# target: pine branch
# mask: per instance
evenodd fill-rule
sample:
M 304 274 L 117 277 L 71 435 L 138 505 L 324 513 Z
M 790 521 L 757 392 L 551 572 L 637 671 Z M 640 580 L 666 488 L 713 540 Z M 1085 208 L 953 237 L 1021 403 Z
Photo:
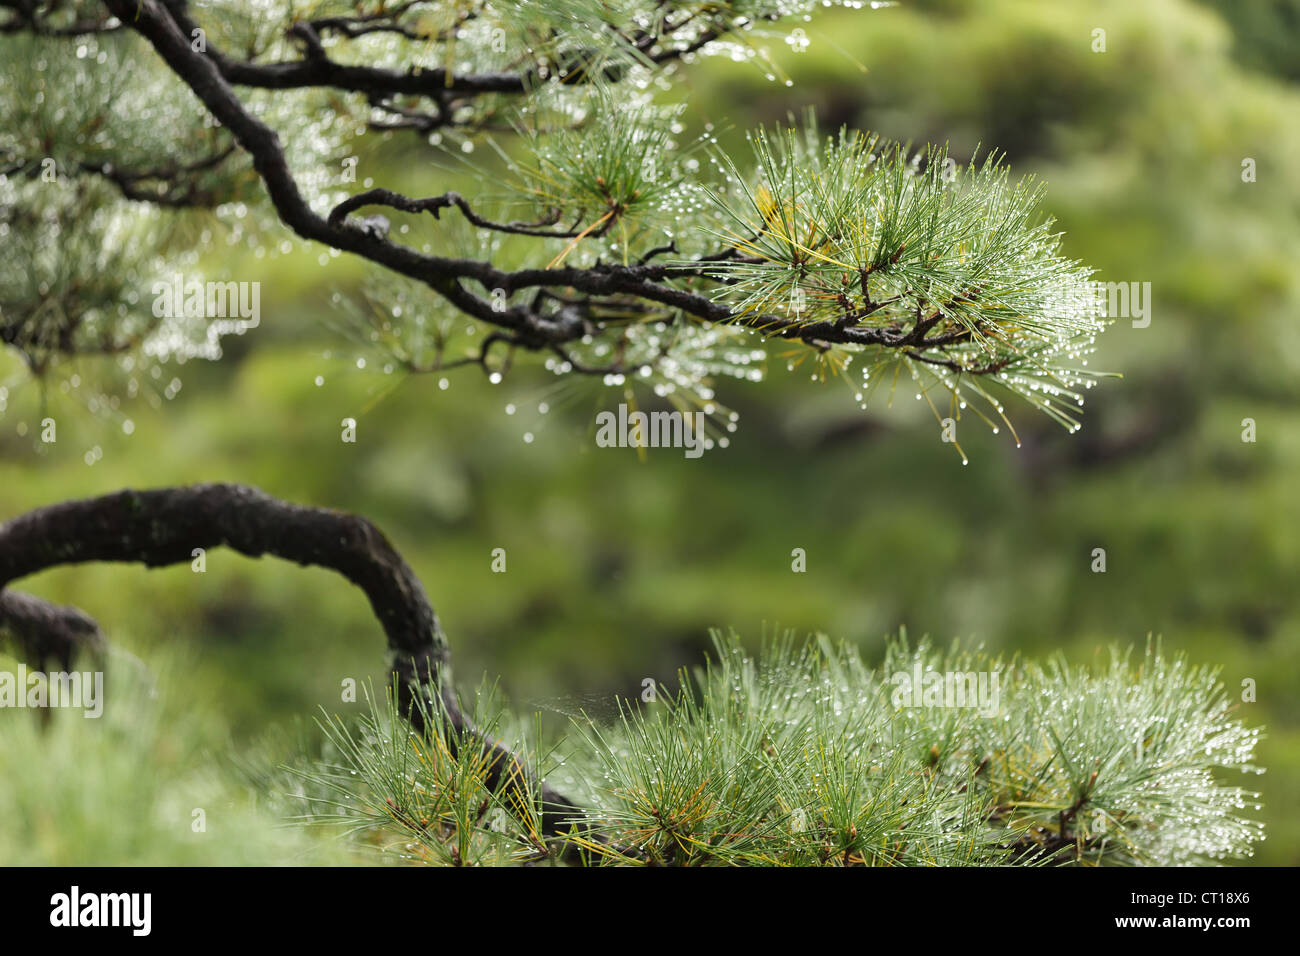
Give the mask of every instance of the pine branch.
M 92 561 L 130 562 L 155 567 L 192 561 L 196 549 L 228 547 L 249 557 L 269 556 L 336 571 L 364 592 L 388 639 L 392 671 L 397 676 L 402 709 L 419 731 L 433 730 L 435 724 L 448 730 L 447 745 L 481 751 L 492 790 L 527 787 L 541 795 L 544 832 L 553 835 L 576 819 L 576 807 L 562 795 L 543 784 L 536 784 L 513 754 L 477 730 L 463 714 L 451 682 L 449 644 L 419 579 L 379 530 L 365 518 L 329 510 L 288 504 L 247 486 L 210 484 L 148 491 L 130 491 L 37 509 L 0 525 L 0 621 L 18 633 L 21 646 L 40 661 L 54 655 L 64 661 L 78 648 L 102 645 L 97 625 L 78 610 L 57 607 L 4 590 L 11 582 L 55 566 Z
M 497 330 L 487 341 L 555 357 L 548 366 L 558 374 L 595 375 L 616 386 L 631 374 L 659 395 L 715 410 L 713 376 L 761 378 L 765 342 L 803 346 L 821 371 L 860 373 L 859 400 L 904 371 L 941 418 L 930 392 L 947 391 L 953 419 L 968 408 L 995 428 L 1008 421 L 998 391 L 1010 392 L 1074 430 L 1083 393 L 1097 378 L 1080 363 L 1105 324 L 1082 293 L 1089 271 L 1059 255 L 1059 239 L 1037 215 L 1043 191 L 1029 182 L 1014 183 L 994 158 L 960 171 L 941 149 L 914 156 L 895 144 L 850 132 L 823 141 L 814 129 L 756 133 L 752 169 L 719 152 L 705 139 L 684 150 L 676 144 L 677 113 L 626 100 L 624 77 L 602 77 L 603 65 L 626 53 L 641 80 L 719 35 L 720 22 L 747 25 L 777 16 L 762 3 L 733 2 L 729 13 L 665 7 L 621 27 L 596 0 L 564 0 L 563 10 L 523 9 L 515 33 L 534 37 L 537 58 L 576 54 L 553 23 L 559 11 L 597 24 L 595 46 L 582 52 L 582 77 L 522 83 L 516 91 L 529 105 L 511 124 L 520 149 L 498 151 L 507 173 L 496 178 L 503 195 L 467 198 L 454 191 L 420 198 L 378 186 L 323 205 L 318 176 L 292 161 L 275 126 L 302 122 L 284 92 L 326 87 L 365 94 L 374 109 L 426 130 L 457 113 L 466 97 L 497 95 L 508 85 L 489 78 L 477 92 L 452 75 L 420 66 L 416 35 L 475 64 L 506 56 L 483 47 L 479 13 L 436 27 L 425 4 L 398 4 L 358 14 L 244 24 L 237 13 L 203 31 L 183 2 L 108 0 L 109 9 L 150 45 L 221 126 L 211 150 L 162 165 L 75 155 L 75 137 L 60 168 L 105 177 L 128 199 L 171 207 L 214 202 L 221 196 L 229 138 L 250 158 L 277 220 L 302 239 L 361 257 L 390 278 L 373 286 L 376 304 L 403 296 L 422 302 L 418 313 L 472 320 Z M 69 322 L 30 300 L 30 272 L 19 264 L 11 278 L 24 296 L 2 304 L 5 338 L 28 355 L 30 368 L 41 373 L 62 355 L 118 347 L 111 320 L 79 319 L 75 300 L 60 309 Z M 428 212 L 439 222 L 438 254 L 405 245 L 384 216 L 353 216 L 368 205 L 408 214 Z M 450 355 L 440 331 L 431 362 L 393 349 L 390 358 L 411 373 L 477 364 L 491 375 L 485 349 Z M 168 349 L 195 330 L 143 319 L 124 341 L 148 343 L 155 328 Z M 382 43 L 388 65 L 335 61 L 336 45 Z M 458 222 L 514 243 L 511 256 L 485 255 L 478 241 L 459 242 Z M 17 136 L 7 154 L 24 169 L 35 170 L 32 138 Z M 260 62 L 260 53 L 297 44 L 304 50 L 298 61 Z M 700 152 L 711 152 L 722 183 L 698 175 Z M 223 48 L 222 37 L 249 48 L 245 62 Z M 22 202 L 48 203 L 50 194 L 23 189 Z M 411 96 L 427 99 L 432 111 L 406 105 Z M 216 358 L 220 349 L 205 341 L 202 355 Z M 401 290 L 403 283 L 424 288 L 431 296 Z M 78 333 L 93 327 L 100 337 L 87 342 Z
M 1117 651 L 1104 666 L 1083 670 L 1055 658 L 1043 664 L 890 639 L 882 668 L 867 667 L 855 646 L 785 633 L 751 654 L 735 637 L 715 636 L 715 652 L 705 667 L 682 675 L 678 691 L 660 687 L 653 703 L 619 701 L 619 716 L 611 722 L 580 715 L 555 753 L 564 770 L 548 773 L 584 806 L 593 831 L 579 840 L 591 864 L 667 866 L 727 865 L 917 866 L 1198 864 L 1249 855 L 1263 828 L 1242 811 L 1258 797 L 1218 777 L 1216 771 L 1256 771 L 1251 758 L 1259 733 L 1244 727 L 1228 705 L 1217 675 L 1150 646 L 1136 667 Z M 337 718 L 323 726 L 345 759 L 339 766 L 303 768 L 305 779 L 334 784 L 337 813 L 308 808 L 308 818 L 355 825 L 360 816 L 385 843 L 417 843 L 436 855 L 414 854 L 425 862 L 448 862 L 442 845 L 455 835 L 467 851 L 451 862 L 502 863 L 477 821 L 452 811 L 464 788 L 452 780 L 474 769 L 443 760 L 414 760 L 410 748 L 373 713 L 356 734 Z M 526 828 L 506 835 L 519 852 L 530 852 Z M 496 701 L 489 694 L 478 707 L 500 720 Z M 390 803 L 412 812 L 394 815 Z

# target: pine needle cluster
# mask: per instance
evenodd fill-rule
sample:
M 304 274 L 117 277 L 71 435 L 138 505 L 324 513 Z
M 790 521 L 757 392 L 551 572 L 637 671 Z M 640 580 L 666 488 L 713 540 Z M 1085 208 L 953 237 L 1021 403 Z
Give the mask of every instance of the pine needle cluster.
M 715 634 L 711 660 L 653 702 L 623 702 L 614 721 L 578 716 L 560 740 L 541 748 L 540 729 L 511 728 L 493 692 L 477 698 L 482 724 L 534 754 L 535 766 L 585 808 L 585 824 L 560 841 L 542 839 L 537 803 L 489 791 L 481 750 L 463 746 L 458 753 L 414 733 L 384 699 L 372 699 L 370 713 L 353 724 L 331 716 L 321 722 L 331 746 L 329 758 L 296 771 L 326 799 L 307 800 L 306 821 L 341 825 L 356 839 L 400 859 L 457 865 L 574 861 L 594 865 L 1201 865 L 1250 855 L 1263 830 L 1250 814 L 1258 795 L 1223 777 L 1224 773 L 1259 772 L 1251 760 L 1259 735 L 1238 720 L 1214 671 L 1190 665 L 1151 642 L 1139 657 L 1114 651 L 1097 667 L 1080 667 L 1056 656 L 1042 663 L 898 638 L 890 641 L 881 667 L 869 667 L 854 645 L 784 634 L 770 639 L 754 657 L 734 635 Z M 907 694 L 900 689 L 917 673 L 928 688 L 985 675 L 996 694 L 954 705 L 950 691 Z

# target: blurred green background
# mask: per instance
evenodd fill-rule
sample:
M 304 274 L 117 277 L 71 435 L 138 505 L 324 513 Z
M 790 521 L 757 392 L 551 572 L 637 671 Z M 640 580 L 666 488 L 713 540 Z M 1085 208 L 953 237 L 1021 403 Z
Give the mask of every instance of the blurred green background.
M 1152 324 L 1140 330 L 1121 319 L 1103 338 L 1092 366 L 1124 373 L 1091 391 L 1081 433 L 1071 436 L 1026 408 L 1008 407 L 1022 441 L 964 430 L 969 466 L 938 440 L 929 408 L 909 400 L 859 411 L 843 382 L 814 383 L 775 360 L 768 383 L 720 383 L 719 398 L 742 415 L 730 446 L 692 462 L 677 452 L 595 448 L 592 415 L 620 398 L 589 383 L 563 384 L 525 368 L 494 386 L 474 370 L 406 380 L 356 366 L 354 350 L 326 328 L 330 294 L 360 282 L 361 268 L 341 257 L 322 270 L 314 252 L 269 258 L 215 249 L 225 271 L 262 282 L 262 329 L 228 345 L 226 360 L 176 370 L 185 387 L 162 410 L 133 413 L 133 434 L 31 384 L 11 390 L 0 424 L 0 519 L 43 504 L 130 487 L 217 480 L 248 482 L 287 499 L 364 513 L 382 526 L 420 574 L 449 633 L 461 687 L 498 675 L 517 709 L 571 710 L 577 701 L 638 693 L 644 676 L 665 680 L 703 655 L 710 626 L 733 626 L 754 641 L 776 624 L 854 639 L 873 652 L 896 629 L 1041 654 L 1060 647 L 1080 662 L 1110 644 L 1142 644 L 1151 633 L 1200 662 L 1220 665 L 1230 690 L 1254 679 L 1258 702 L 1241 704 L 1245 719 L 1268 730 L 1259 753 L 1268 835 L 1254 862 L 1300 864 L 1300 503 L 1295 476 L 1300 467 L 1300 164 L 1300 3 L 1295 0 L 1095 2 L 913 0 L 882 11 L 827 11 L 806 24 L 807 49 L 769 42 L 791 85 L 720 57 L 693 64 L 678 91 L 689 98 L 688 135 L 713 122 L 739 152 L 743 130 L 815 104 L 824 126 L 855 125 L 901 140 L 949 142 L 959 158 L 982 145 L 1006 150 L 1014 172 L 1041 175 L 1068 254 L 1100 270 L 1097 279 L 1152 283 Z M 22 586 L 95 614 L 112 640 L 145 658 L 182 647 L 187 666 L 169 671 L 169 692 L 189 710 L 218 714 L 237 742 L 322 705 L 338 711 L 340 680 L 380 675 L 385 643 L 363 597 L 328 573 L 213 552 L 206 573 L 103 566 L 58 569 Z M 449 185 L 416 147 L 394 145 L 389 160 L 405 191 L 428 196 Z M 61 424 L 58 445 L 39 451 L 32 436 L 43 399 Z M 339 442 L 342 418 L 359 420 L 357 445 Z M 491 549 L 506 548 L 507 573 L 491 573 Z M 791 549 L 806 549 L 807 573 L 791 573 Z M 1097 547 L 1107 549 L 1107 573 L 1089 571 Z M 1242 442 L 1243 418 L 1257 422 L 1258 441 Z M 18 370 L 11 356 L 0 356 L 0 382 Z M 1256 161 L 1257 182 L 1242 182 L 1243 159 Z M 1106 30 L 1106 52 L 1093 52 L 1097 28 Z

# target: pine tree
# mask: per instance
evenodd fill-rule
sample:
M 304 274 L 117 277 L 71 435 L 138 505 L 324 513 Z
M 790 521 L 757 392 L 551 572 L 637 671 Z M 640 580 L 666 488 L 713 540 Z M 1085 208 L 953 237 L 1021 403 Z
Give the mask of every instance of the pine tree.
M 202 274 L 195 250 L 223 240 L 273 252 L 303 246 L 362 259 L 370 270 L 364 296 L 338 299 L 336 320 L 387 367 L 419 375 L 475 367 L 495 381 L 529 361 L 560 377 L 595 377 L 633 408 L 666 404 L 702 426 L 703 446 L 725 445 L 737 422 L 718 394 L 727 379 L 758 381 L 772 359 L 845 381 L 861 406 L 882 386 L 924 399 L 947 435 L 965 412 L 1016 437 L 1008 402 L 1035 408 L 1075 431 L 1084 393 L 1099 378 L 1086 361 L 1106 323 L 1084 266 L 1063 256 L 1036 182 L 1014 179 L 996 151 L 958 161 L 941 145 L 917 149 L 854 130 L 821 130 L 812 116 L 748 134 L 748 154 L 730 155 L 710 129 L 684 140 L 681 68 L 701 56 L 722 55 L 767 66 L 756 36 L 781 34 L 819 5 L 811 0 L 426 2 L 241 2 L 206 7 L 173 0 L 3 4 L 0 104 L 0 342 L 20 354 L 34 381 L 69 383 L 95 412 L 120 417 L 123 400 L 172 398 L 156 368 L 222 355 L 223 340 L 257 326 L 261 315 L 236 310 L 238 277 Z M 333 568 L 365 591 L 388 637 L 397 689 L 361 738 L 333 720 L 325 723 L 348 774 L 309 769 L 306 779 L 342 798 L 344 818 L 416 841 L 417 856 L 457 863 L 554 855 L 553 838 L 587 861 L 804 863 L 1179 862 L 1246 853 L 1258 829 L 1235 814 L 1251 796 L 1210 777 L 1213 767 L 1248 768 L 1255 736 L 1231 716 L 1213 677 L 1151 650 L 1140 669 L 1118 659 L 1098 674 L 894 645 L 883 672 L 871 672 L 849 648 L 779 640 L 755 663 L 731 640 L 719 640 L 714 664 L 647 713 L 631 708 L 613 732 L 584 724 L 570 741 L 588 774 L 541 772 L 490 706 L 465 708 L 451 683 L 449 645 L 419 581 L 379 531 L 365 519 L 291 505 L 242 486 L 210 485 L 109 496 L 42 509 L 0 526 L 0 584 L 73 560 L 187 563 L 196 549 L 219 546 Z M 2 590 L 0 620 L 40 662 L 103 647 L 97 626 L 81 612 Z M 922 672 L 1006 673 L 1007 693 L 993 719 L 892 701 L 888 681 L 919 662 Z M 385 154 L 423 147 L 430 175 L 473 175 L 477 192 L 412 195 L 371 183 L 371 167 L 398 178 Z

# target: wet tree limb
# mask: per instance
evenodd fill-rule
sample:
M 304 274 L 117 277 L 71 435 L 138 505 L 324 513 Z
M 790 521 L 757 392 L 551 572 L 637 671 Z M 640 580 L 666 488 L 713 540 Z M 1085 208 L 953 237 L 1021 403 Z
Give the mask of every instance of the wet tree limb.
M 552 836 L 581 818 L 577 806 L 545 784 L 534 781 L 520 759 L 503 746 L 478 733 L 461 710 L 451 682 L 449 646 L 439 620 L 418 577 L 380 530 L 366 518 L 343 512 L 286 503 L 247 485 L 204 484 L 145 491 L 131 490 L 37 509 L 0 525 L 0 628 L 12 632 L 21 653 L 41 665 L 52 658 L 68 665 L 79 649 L 103 649 L 103 639 L 95 622 L 79 610 L 59 606 L 6 589 L 11 582 L 51 568 L 94 561 L 139 563 L 151 568 L 193 561 L 197 549 L 229 548 L 249 557 L 273 556 L 305 566 L 320 566 L 337 572 L 364 592 L 387 638 L 393 672 L 398 676 L 399 704 L 417 729 L 428 731 L 422 712 L 440 709 L 446 716 L 447 740 L 454 748 L 470 743 L 484 748 L 490 788 L 519 788 L 540 799 L 543 830 Z

